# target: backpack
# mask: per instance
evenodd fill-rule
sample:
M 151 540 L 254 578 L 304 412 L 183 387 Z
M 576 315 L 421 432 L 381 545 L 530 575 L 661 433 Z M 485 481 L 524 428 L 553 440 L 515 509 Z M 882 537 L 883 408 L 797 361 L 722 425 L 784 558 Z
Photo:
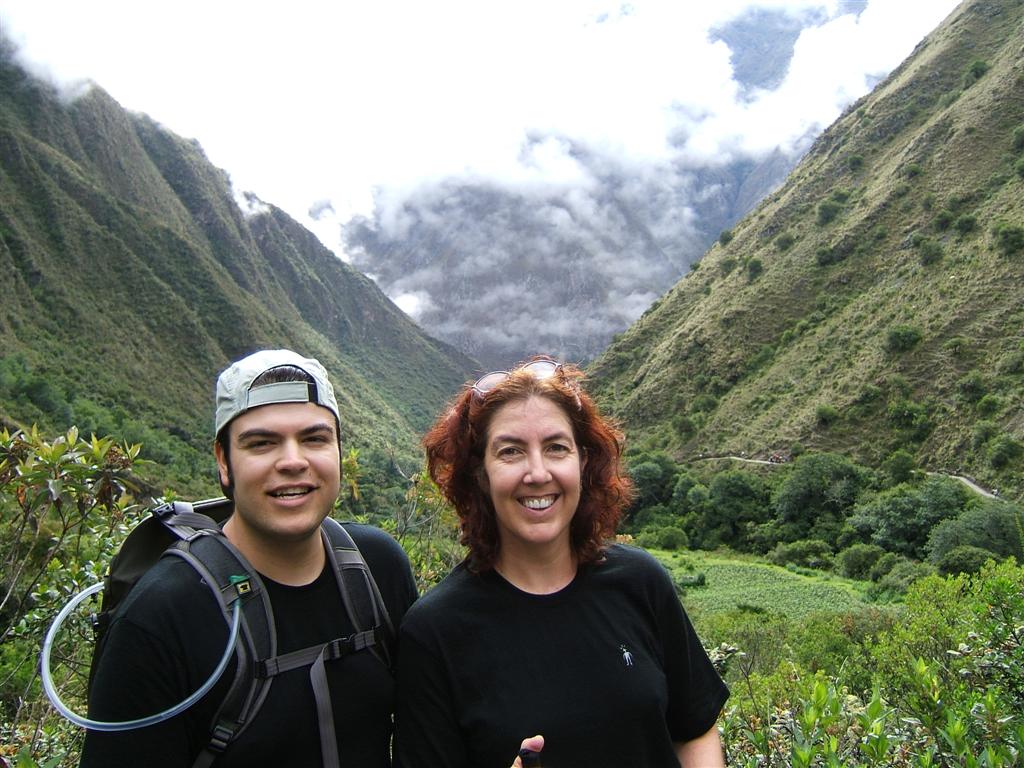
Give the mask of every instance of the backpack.
M 193 768 L 206 768 L 254 720 L 277 674 L 308 665 L 317 709 L 324 767 L 338 766 L 333 714 L 324 663 L 368 648 L 391 670 L 395 635 L 383 598 L 363 557 L 347 530 L 333 518 L 325 518 L 320 530 L 346 612 L 356 631 L 350 636 L 278 656 L 273 611 L 259 574 L 223 534 L 220 525 L 233 511 L 233 503 L 224 497 L 193 503 L 177 501 L 158 506 L 132 530 L 113 559 L 104 582 L 101 607 L 93 622 L 96 639 L 92 668 L 96 670 L 113 614 L 137 581 L 161 557 L 182 557 L 203 576 L 230 623 L 235 599 L 240 599 L 240 628 L 235 645 L 238 671 L 213 720 L 209 744 L 198 755 Z

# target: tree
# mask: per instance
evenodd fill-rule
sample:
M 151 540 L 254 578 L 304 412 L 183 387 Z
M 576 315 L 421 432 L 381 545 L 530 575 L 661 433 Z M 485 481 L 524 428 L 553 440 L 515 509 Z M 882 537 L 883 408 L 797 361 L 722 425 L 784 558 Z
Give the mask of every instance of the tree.
M 845 457 L 828 453 L 809 453 L 801 456 L 793 463 L 791 471 L 775 492 L 772 503 L 781 526 L 784 541 L 812 538 L 835 541 L 843 522 L 854 504 L 867 479 L 866 471 Z
M 918 488 L 905 484 L 883 491 L 864 503 L 858 506 L 850 521 L 851 528 L 870 532 L 871 542 L 889 551 L 920 559 L 926 552 L 929 534 L 935 525 L 960 513 L 967 498 L 967 493 L 960 483 L 948 478 L 931 477 Z
M 1021 525 L 1024 512 L 1017 505 L 1002 501 L 986 500 L 968 508 L 956 517 L 945 521 L 936 526 L 928 538 L 927 546 L 930 562 L 939 563 L 948 552 L 957 547 L 970 546 L 985 549 L 1002 557 L 1013 556 L 1019 560 L 1024 560 L 1021 537 Z
M 705 541 L 710 539 L 745 550 L 750 527 L 765 521 L 771 516 L 767 490 L 763 481 L 759 476 L 742 470 L 729 470 L 715 475 L 708 489 L 708 498 L 705 506 L 702 524 L 705 532 Z

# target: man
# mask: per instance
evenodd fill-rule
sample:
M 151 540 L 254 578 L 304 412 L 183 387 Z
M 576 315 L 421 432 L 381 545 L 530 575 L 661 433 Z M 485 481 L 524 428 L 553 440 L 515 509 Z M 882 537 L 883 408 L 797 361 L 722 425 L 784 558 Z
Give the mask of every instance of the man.
M 222 531 L 261 576 L 271 603 L 280 655 L 354 635 L 321 535 L 321 523 L 332 510 L 341 488 L 339 409 L 325 370 L 318 362 L 287 350 L 264 350 L 236 362 L 220 375 L 216 387 L 215 452 L 220 484 L 235 506 Z M 163 557 L 135 586 L 111 621 L 90 696 L 90 717 L 104 721 L 123 721 L 159 713 L 178 704 L 208 680 L 227 644 L 228 628 L 221 608 L 194 568 L 179 557 Z M 321 734 L 330 733 L 330 724 L 320 724 L 309 664 L 277 674 L 255 718 L 224 748 L 210 751 L 211 729 L 238 666 L 233 660 L 217 684 L 193 707 L 154 726 L 113 733 L 88 731 L 80 766 L 162 766 L 184 768 L 194 765 L 319 767 L 332 762 L 321 745 Z M 325 664 L 339 764 L 367 768 L 389 766 L 394 684 L 390 670 L 372 649 L 362 649 Z M 345 524 L 366 561 L 395 627 L 417 595 L 406 553 L 390 536 L 372 526 Z

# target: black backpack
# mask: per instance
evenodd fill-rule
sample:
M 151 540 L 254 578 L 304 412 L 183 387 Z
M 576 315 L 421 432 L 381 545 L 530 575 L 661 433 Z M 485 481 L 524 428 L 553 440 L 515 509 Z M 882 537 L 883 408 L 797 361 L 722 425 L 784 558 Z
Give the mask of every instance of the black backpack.
M 395 635 L 385 604 L 361 552 L 343 526 L 331 518 L 325 518 L 320 529 L 347 615 L 356 631 L 350 636 L 282 655 L 277 654 L 276 632 L 271 606 L 260 577 L 242 554 L 225 537 L 220 526 L 233 511 L 233 503 L 224 497 L 194 503 L 176 501 L 161 505 L 133 529 L 111 563 L 102 594 L 101 610 L 94 620 L 96 639 L 92 668 L 96 670 L 106 633 L 114 612 L 138 580 L 161 557 L 178 556 L 190 563 L 203 577 L 230 622 L 233 602 L 240 597 L 241 626 L 235 646 L 238 672 L 213 720 L 210 741 L 194 762 L 195 768 L 206 768 L 251 723 L 263 703 L 277 674 L 308 665 L 318 712 L 323 766 L 338 766 L 332 709 L 323 663 L 368 648 L 391 670 Z

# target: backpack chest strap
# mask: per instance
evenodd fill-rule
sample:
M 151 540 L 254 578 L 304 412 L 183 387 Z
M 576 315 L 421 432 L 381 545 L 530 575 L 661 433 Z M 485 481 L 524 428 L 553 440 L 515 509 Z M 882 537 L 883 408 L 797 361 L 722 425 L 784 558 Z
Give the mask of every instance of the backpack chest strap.
M 324 644 L 311 646 L 307 648 L 279 655 L 255 662 L 255 676 L 262 679 L 271 678 L 281 673 L 311 665 L 322 656 L 324 661 L 332 661 L 374 646 L 381 642 L 382 628 L 378 627 L 374 629 L 354 633 L 346 637 L 334 639 Z

